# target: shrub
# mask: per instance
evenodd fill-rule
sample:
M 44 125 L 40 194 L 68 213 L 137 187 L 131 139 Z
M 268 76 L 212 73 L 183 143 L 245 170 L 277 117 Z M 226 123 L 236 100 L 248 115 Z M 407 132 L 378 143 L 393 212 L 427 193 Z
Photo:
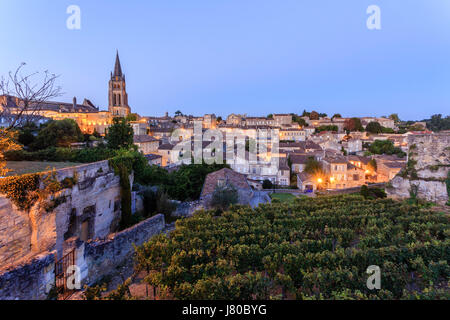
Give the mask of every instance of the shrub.
M 231 185 L 228 185 L 224 186 L 216 186 L 216 187 L 212 195 L 211 204 L 212 207 L 223 211 L 228 209 L 231 205 L 239 203 L 238 202 L 239 198 L 237 190 Z

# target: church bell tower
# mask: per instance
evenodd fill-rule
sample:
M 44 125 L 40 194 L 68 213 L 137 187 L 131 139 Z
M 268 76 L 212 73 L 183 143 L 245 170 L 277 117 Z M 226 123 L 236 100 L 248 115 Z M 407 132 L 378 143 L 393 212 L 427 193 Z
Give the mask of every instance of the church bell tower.
M 125 76 L 122 72 L 119 55 L 117 51 L 114 71 L 111 75 L 111 79 L 109 82 L 109 104 L 108 109 L 113 117 L 125 117 L 132 111 L 128 105 L 128 96 L 126 90 L 126 85 Z

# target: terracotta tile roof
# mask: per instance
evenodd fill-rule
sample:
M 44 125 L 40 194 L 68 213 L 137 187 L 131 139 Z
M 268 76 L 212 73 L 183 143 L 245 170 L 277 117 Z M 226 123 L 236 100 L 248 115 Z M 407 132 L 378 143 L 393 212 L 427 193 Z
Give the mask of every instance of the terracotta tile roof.
M 228 184 L 233 186 L 237 189 L 241 189 L 252 190 L 248 183 L 245 175 L 236 172 L 228 168 L 225 168 L 218 171 L 208 174 L 205 180 L 202 191 L 201 196 L 202 197 L 206 196 L 213 193 L 217 185 L 219 180 L 224 180 Z

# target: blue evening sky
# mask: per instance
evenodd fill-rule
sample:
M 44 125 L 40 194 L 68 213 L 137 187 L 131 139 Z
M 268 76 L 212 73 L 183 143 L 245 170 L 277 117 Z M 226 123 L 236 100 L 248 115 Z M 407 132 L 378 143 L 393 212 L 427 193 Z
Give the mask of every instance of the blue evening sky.
M 270 113 L 300 113 L 305 109 L 347 116 L 387 115 L 396 112 L 403 119 L 422 119 L 436 113 L 449 114 L 450 104 L 450 0 L 160 0 L 69 0 L 0 0 L 0 75 L 4 75 L 22 62 L 26 62 L 28 71 L 47 70 L 61 75 L 59 82 L 66 94 L 58 100 L 71 101 L 74 95 L 81 101 L 85 96 L 102 109 L 107 109 L 107 83 L 114 66 L 115 50 L 119 50 L 123 70 L 126 75 L 130 105 L 133 111 L 143 115 L 163 115 L 165 111 L 172 113 L 178 109 L 187 114 L 215 113 L 224 116 L 230 113 L 246 113 L 250 115 L 266 115 Z M 81 30 L 68 30 L 66 8 L 74 3 L 81 8 Z M 382 30 L 368 30 L 366 8 L 373 4 L 380 6 Z

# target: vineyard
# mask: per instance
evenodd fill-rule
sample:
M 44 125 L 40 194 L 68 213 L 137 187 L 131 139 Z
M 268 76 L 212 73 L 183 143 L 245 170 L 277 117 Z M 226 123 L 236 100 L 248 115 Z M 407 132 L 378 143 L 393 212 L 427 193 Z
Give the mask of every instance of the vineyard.
M 145 281 L 161 299 L 381 299 L 450 299 L 448 284 L 450 269 L 448 263 L 450 256 L 449 217 L 443 214 L 389 199 L 367 200 L 357 194 L 328 197 L 299 199 L 292 202 L 263 205 L 253 211 L 248 207 L 236 206 L 219 216 L 206 212 L 197 213 L 193 218 L 179 220 L 174 231 L 169 235 L 159 235 L 136 250 L 136 269 L 146 273 Z M 381 268 L 381 289 L 369 290 L 366 284 L 369 275 L 365 272 L 371 264 Z

